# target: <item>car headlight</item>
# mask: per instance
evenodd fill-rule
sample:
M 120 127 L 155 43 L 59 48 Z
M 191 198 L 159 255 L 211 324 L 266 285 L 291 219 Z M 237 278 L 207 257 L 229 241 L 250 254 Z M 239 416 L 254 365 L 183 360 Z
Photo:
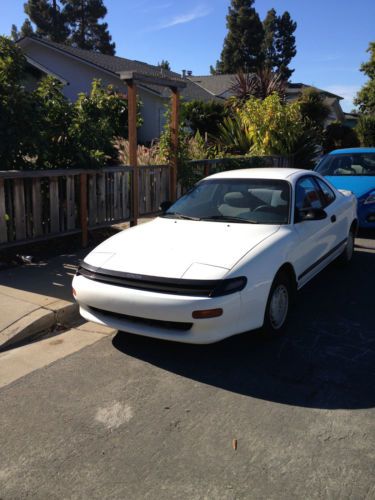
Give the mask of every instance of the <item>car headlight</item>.
M 375 203 L 375 191 L 373 191 L 369 193 L 363 203 L 365 205 L 371 204 Z
M 216 297 L 226 295 L 240 291 L 246 286 L 247 281 L 247 277 L 236 277 L 238 278 L 225 279 L 220 282 L 213 290 L 210 295 L 212 297 Z

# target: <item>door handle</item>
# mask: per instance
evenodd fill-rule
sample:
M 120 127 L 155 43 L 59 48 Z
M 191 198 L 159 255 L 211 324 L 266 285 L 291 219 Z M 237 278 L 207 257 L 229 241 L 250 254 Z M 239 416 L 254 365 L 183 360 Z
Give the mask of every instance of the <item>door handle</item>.
M 336 215 L 332 215 L 330 220 L 331 220 L 332 223 L 336 222 Z

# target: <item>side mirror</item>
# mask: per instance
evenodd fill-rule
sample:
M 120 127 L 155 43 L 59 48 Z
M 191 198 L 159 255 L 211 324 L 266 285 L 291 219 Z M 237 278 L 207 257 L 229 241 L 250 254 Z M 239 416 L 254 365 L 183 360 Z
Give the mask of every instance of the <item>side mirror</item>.
M 303 209 L 298 211 L 298 217 L 297 219 L 299 222 L 313 220 L 322 220 L 326 218 L 327 218 L 327 213 L 321 208 L 311 208 L 307 209 Z
M 160 204 L 159 211 L 160 209 L 163 213 L 165 212 L 172 206 L 172 202 L 170 201 L 164 201 Z

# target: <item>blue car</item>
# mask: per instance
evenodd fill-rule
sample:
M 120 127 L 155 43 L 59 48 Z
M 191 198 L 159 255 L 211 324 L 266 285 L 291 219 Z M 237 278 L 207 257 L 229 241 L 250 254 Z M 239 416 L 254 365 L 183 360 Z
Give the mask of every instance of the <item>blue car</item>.
M 358 203 L 358 212 L 359 226 L 362 228 L 375 228 L 375 147 L 373 148 L 354 148 L 334 150 L 320 160 L 314 170 L 324 176 L 338 189 L 343 189 L 351 191 L 356 196 Z

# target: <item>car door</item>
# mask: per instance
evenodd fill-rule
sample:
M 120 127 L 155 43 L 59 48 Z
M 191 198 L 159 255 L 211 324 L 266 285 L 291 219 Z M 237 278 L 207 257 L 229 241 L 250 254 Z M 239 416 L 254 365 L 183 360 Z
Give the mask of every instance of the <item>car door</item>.
M 294 229 L 297 234 L 299 242 L 294 251 L 294 264 L 299 285 L 300 287 L 323 268 L 326 264 L 336 239 L 334 227 L 334 219 L 329 216 L 320 220 L 300 220 L 298 216 L 299 210 L 306 210 L 316 208 L 324 208 L 321 191 L 313 176 L 305 176 L 297 180 L 295 191 Z

